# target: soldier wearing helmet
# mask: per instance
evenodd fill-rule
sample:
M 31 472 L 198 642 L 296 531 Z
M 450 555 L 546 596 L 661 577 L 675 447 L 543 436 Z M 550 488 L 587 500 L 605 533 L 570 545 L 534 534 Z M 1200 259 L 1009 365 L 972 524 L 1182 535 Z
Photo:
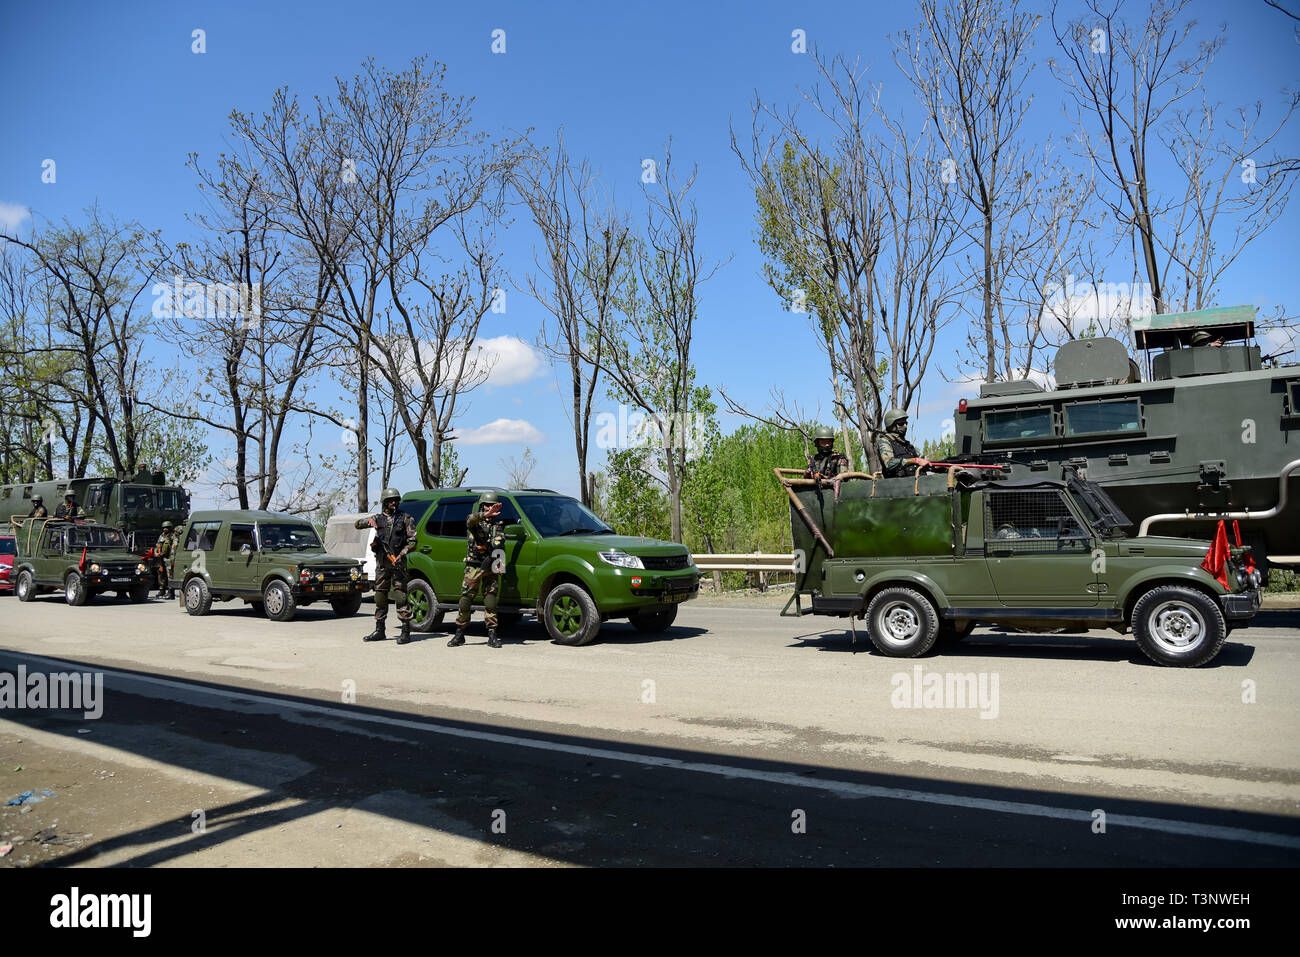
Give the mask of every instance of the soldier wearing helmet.
M 159 589 L 158 597 L 169 601 L 176 596 L 170 586 L 169 575 L 170 559 L 174 552 L 174 524 L 169 520 L 162 522 L 162 531 L 152 550 L 156 580 L 156 584 Z
M 906 411 L 896 408 L 888 411 L 884 417 L 885 431 L 878 437 L 876 447 L 882 463 L 883 476 L 894 477 L 912 474 L 906 471 L 907 466 L 921 466 L 929 463 L 905 437 L 908 420 Z
M 495 492 L 487 491 L 480 496 L 477 509 L 467 519 L 467 554 L 454 636 L 448 641 L 448 647 L 463 646 L 465 629 L 470 622 L 472 599 L 478 587 L 482 587 L 489 647 L 499 648 L 497 605 L 501 575 L 505 572 L 504 556 L 505 534 L 500 515 L 502 503 Z
M 368 527 L 375 529 L 375 535 L 371 547 L 376 556 L 375 609 L 376 626 L 373 632 L 364 637 L 363 641 L 373 641 L 386 639 L 386 622 L 390 589 L 394 594 L 400 627 L 397 643 L 404 644 L 410 641 L 410 611 L 408 601 L 409 574 L 406 563 L 406 555 L 416 547 L 416 522 L 410 515 L 400 511 L 401 494 L 396 488 L 385 488 L 381 494 L 382 510 L 380 514 L 357 520 L 354 525 L 357 529 Z
M 828 426 L 819 426 L 814 433 L 814 442 L 817 450 L 814 456 L 810 457 L 808 467 L 805 471 L 805 477 L 816 479 L 832 479 L 848 469 L 849 463 L 845 455 L 834 450 L 835 431 Z
M 55 519 L 62 519 L 71 521 L 81 519 L 83 516 L 82 510 L 76 501 L 76 492 L 69 488 L 64 497 L 64 502 L 56 508 Z
M 31 500 L 32 504 L 31 510 L 28 514 L 28 518 L 48 518 L 48 511 L 43 504 L 43 497 L 38 494 L 33 496 Z

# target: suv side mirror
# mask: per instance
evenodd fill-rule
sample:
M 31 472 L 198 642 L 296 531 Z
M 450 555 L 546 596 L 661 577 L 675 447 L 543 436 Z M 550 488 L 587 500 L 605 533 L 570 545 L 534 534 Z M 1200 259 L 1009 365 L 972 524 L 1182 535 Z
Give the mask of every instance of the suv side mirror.
M 246 557 L 250 556 L 252 553 L 252 546 L 248 543 L 243 543 L 240 548 L 240 552 L 241 556 Z
M 504 531 L 505 538 L 509 540 L 523 540 L 527 538 L 526 528 L 521 524 L 507 525 Z

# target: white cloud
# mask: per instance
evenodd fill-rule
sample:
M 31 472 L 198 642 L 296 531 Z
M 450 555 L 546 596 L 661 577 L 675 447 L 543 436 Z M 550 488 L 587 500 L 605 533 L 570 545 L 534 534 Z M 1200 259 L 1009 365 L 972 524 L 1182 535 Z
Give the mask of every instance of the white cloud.
M 485 425 L 466 430 L 457 430 L 455 441 L 455 445 L 520 444 L 536 444 L 544 441 L 544 434 L 526 420 L 500 418 Z
M 543 365 L 536 351 L 527 343 L 516 337 L 503 335 L 478 341 L 475 346 L 476 362 L 485 365 L 490 364 L 491 369 L 487 378 L 487 385 L 498 386 L 514 385 L 529 381 L 545 371 Z
M 30 209 L 25 206 L 0 201 L 0 231 L 14 236 L 23 222 L 30 217 Z

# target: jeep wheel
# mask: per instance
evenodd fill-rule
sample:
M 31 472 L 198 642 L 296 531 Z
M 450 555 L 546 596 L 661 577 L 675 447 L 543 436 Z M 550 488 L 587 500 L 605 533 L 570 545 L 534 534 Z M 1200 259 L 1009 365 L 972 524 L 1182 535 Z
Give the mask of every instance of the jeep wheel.
M 263 603 L 266 616 L 272 620 L 281 622 L 291 620 L 296 612 L 296 603 L 288 584 L 281 580 L 275 579 L 266 585 L 263 591 Z
M 961 627 L 957 627 L 956 622 L 952 619 L 945 619 L 940 622 L 937 637 L 937 644 L 949 646 L 958 644 L 971 634 L 976 626 L 976 621 L 967 619 Z
M 362 602 L 362 596 L 358 591 L 345 596 L 330 599 L 330 604 L 336 616 L 345 618 L 354 616 L 360 609 Z
M 588 592 L 579 585 L 572 583 L 562 583 L 551 589 L 543 603 L 543 621 L 554 643 L 569 646 L 585 645 L 594 640 L 600 628 L 600 616 L 594 601 Z
M 1227 629 L 1221 611 L 1214 600 L 1196 589 L 1175 585 L 1157 587 L 1142 595 L 1134 606 L 1131 617 L 1131 626 L 1136 640 L 1143 653 L 1158 664 L 1174 667 L 1195 667 L 1207 663 L 1217 655 L 1226 639 Z
M 438 629 L 443 622 L 446 613 L 437 609 L 437 597 L 431 585 L 422 579 L 413 578 L 408 582 L 407 593 L 408 607 L 411 613 L 411 627 L 414 632 L 425 633 Z
M 929 651 L 936 641 L 939 629 L 939 618 L 933 606 L 926 597 L 914 590 L 902 587 L 889 587 L 876 594 L 867 608 L 866 617 L 870 639 L 875 647 L 881 654 L 892 657 L 917 657 Z
M 150 585 L 146 583 L 140 585 L 134 586 L 128 590 L 127 595 L 132 603 L 142 603 L 148 600 L 150 591 Z
M 31 602 L 36 596 L 37 591 L 32 574 L 29 570 L 24 569 L 19 572 L 15 585 L 15 593 L 19 600 L 23 602 Z
M 92 596 L 82 576 L 77 572 L 70 572 L 65 581 L 64 591 L 67 604 L 74 606 L 85 606 Z
M 677 614 L 678 606 L 673 606 L 665 610 L 654 612 L 639 612 L 630 616 L 630 621 L 638 632 L 650 634 L 660 633 L 672 626 Z
M 199 616 L 206 615 L 210 610 L 213 598 L 204 579 L 196 575 L 185 583 L 182 596 L 185 609 L 191 616 Z

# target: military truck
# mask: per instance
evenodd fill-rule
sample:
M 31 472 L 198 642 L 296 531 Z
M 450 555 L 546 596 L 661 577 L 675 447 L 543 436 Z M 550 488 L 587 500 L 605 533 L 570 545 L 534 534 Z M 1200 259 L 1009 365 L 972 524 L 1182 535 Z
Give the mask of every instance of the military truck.
M 169 572 L 170 587 L 180 592 L 182 605 L 191 616 L 207 615 L 214 601 L 240 600 L 264 612 L 273 621 L 289 621 L 298 609 L 325 600 L 340 618 L 355 615 L 370 584 L 356 560 L 327 554 L 311 521 L 289 514 L 252 510 L 207 510 L 195 512 L 183 527 Z
M 190 495 L 184 488 L 167 484 L 163 471 L 138 473 L 130 479 L 107 477 L 67 479 L 0 485 L 0 520 L 9 521 L 12 515 L 25 516 L 31 511 L 33 496 L 40 495 L 51 518 L 69 490 L 73 491 L 85 519 L 116 528 L 123 534 L 127 548 L 142 557 L 156 541 L 164 521 L 171 520 L 177 527 L 185 521 L 190 509 Z
M 118 529 L 97 523 L 32 518 L 15 521 L 16 554 L 13 573 L 15 591 L 19 601 L 32 601 L 39 593 L 61 589 L 67 604 L 77 606 L 85 605 L 98 595 L 111 591 L 138 604 L 149 598 L 150 579 L 148 566 L 127 548 L 124 537 Z
M 1251 621 L 1259 606 L 1259 573 L 1250 569 L 1248 547 L 1230 548 L 1217 577 L 1202 567 L 1210 542 L 1158 536 L 1128 537 L 1129 520 L 1100 485 L 1078 478 L 1009 480 L 997 473 L 920 475 L 913 478 L 849 479 L 835 486 L 792 477 L 777 470 L 791 496 L 792 535 L 804 569 L 783 614 L 832 615 L 864 620 L 871 643 L 883 656 L 914 657 L 966 637 L 979 622 L 1029 630 L 1131 630 L 1142 652 L 1161 665 L 1191 668 L 1213 660 L 1231 629 Z
M 1004 460 L 1015 478 L 1062 477 L 1066 468 L 1100 485 L 1136 523 L 1139 538 L 1157 532 L 1208 539 L 1220 520 L 1236 520 L 1266 579 L 1269 565 L 1300 568 L 1300 365 L 1272 365 L 1250 341 L 1255 335 L 1255 307 L 1238 306 L 1134 319 L 1131 326 L 1137 346 L 1145 352 L 1146 379 L 1121 340 L 1105 337 L 1077 339 L 1060 346 L 1054 363 L 1055 389 L 1045 390 L 1032 380 L 982 384 L 977 400 L 961 400 L 955 413 L 957 457 L 988 463 Z

